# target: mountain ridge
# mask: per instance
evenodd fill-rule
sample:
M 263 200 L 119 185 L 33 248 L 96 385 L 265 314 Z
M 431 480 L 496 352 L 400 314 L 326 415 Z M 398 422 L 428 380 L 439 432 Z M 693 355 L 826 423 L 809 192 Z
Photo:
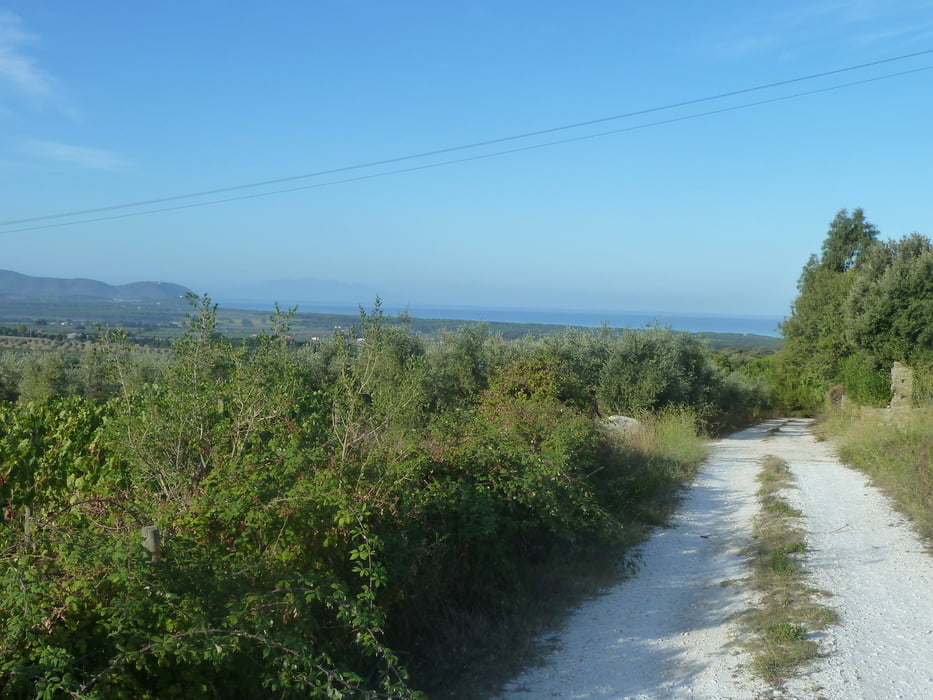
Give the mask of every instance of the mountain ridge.
M 119 301 L 164 300 L 181 298 L 190 292 L 188 288 L 175 283 L 143 281 L 119 285 L 112 285 L 96 280 L 84 278 L 63 278 L 31 276 L 8 270 L 0 270 L 0 298 L 11 299 L 36 300 L 91 299 Z

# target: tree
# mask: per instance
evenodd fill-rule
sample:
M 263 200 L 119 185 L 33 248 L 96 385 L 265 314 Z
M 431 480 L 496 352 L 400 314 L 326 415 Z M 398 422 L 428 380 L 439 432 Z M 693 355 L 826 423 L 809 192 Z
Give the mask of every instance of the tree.
M 798 284 L 798 295 L 793 303 L 791 316 L 781 325 L 786 345 L 785 364 L 804 386 L 818 387 L 812 395 L 817 396 L 838 377 L 841 362 L 852 353 L 852 347 L 846 334 L 845 305 L 850 290 L 860 274 L 865 253 L 873 246 L 878 234 L 877 229 L 866 220 L 861 209 L 856 209 L 850 216 L 846 210 L 841 210 L 830 224 L 819 258 L 812 256 L 805 265 Z
M 602 371 L 598 391 L 599 405 L 607 411 L 637 414 L 675 404 L 702 406 L 712 399 L 717 386 L 719 373 L 705 345 L 695 336 L 658 327 L 649 329 L 625 331 L 616 343 Z
M 888 365 L 895 361 L 910 363 L 925 363 L 933 359 L 933 244 L 925 237 L 915 233 L 896 242 L 876 243 L 866 256 L 863 272 L 853 285 L 845 303 L 845 315 L 848 331 L 848 338 L 853 345 L 869 353 Z
M 588 397 L 586 409 L 594 413 L 597 408 L 597 395 L 602 372 L 617 339 L 606 325 L 597 330 L 569 328 L 560 333 L 548 335 L 542 341 L 567 362 L 568 370 L 582 383 Z
M 877 238 L 879 233 L 876 227 L 865 219 L 863 210 L 857 207 L 850 216 L 845 209 L 839 211 L 831 223 L 822 247 L 820 266 L 832 271 L 840 273 L 846 272 L 857 265 L 862 254 Z
M 488 386 L 488 376 L 490 361 L 487 350 L 488 330 L 486 324 L 477 324 L 469 326 L 462 326 L 455 332 L 441 331 L 438 342 L 431 345 L 428 354 L 430 377 L 430 387 L 435 405 L 440 409 L 446 409 L 476 400 L 480 392 Z
M 54 398 L 61 398 L 72 394 L 75 386 L 74 374 L 64 355 L 58 351 L 48 353 L 34 354 L 27 357 L 23 366 L 23 370 L 18 393 L 21 402 L 44 401 Z
M 22 378 L 23 364 L 22 357 L 10 351 L 4 351 L 0 353 L 0 401 L 15 401 L 19 394 L 19 386 Z
M 333 435 L 338 442 L 341 461 L 351 456 L 364 462 L 373 454 L 404 451 L 406 443 L 422 423 L 428 399 L 427 382 L 427 366 L 423 344 L 411 332 L 405 317 L 400 318 L 401 324 L 390 323 L 381 310 L 381 304 L 378 298 L 370 314 L 360 308 L 360 340 L 353 339 L 339 332 L 332 341 L 336 348 L 334 360 L 335 377 L 329 388 L 332 410 Z

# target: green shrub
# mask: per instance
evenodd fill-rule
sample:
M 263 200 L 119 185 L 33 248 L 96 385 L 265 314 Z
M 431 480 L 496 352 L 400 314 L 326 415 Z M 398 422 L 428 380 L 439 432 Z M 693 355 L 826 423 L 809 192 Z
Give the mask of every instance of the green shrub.
M 22 353 L 11 350 L 0 350 L 0 401 L 15 401 L 19 395 L 19 386 L 22 378 L 23 364 L 23 358 Z
M 36 403 L 0 402 L 0 502 L 6 522 L 0 529 L 0 615 L 12 621 L 0 631 L 0 694 L 6 697 L 414 697 L 397 649 L 406 649 L 405 665 L 448 669 L 465 662 L 492 631 L 507 646 L 514 643 L 508 623 L 535 604 L 530 595 L 554 561 L 569 562 L 587 547 L 619 547 L 668 517 L 680 487 L 706 453 L 697 431 L 718 412 L 753 404 L 754 382 L 727 380 L 697 340 L 656 329 L 641 334 L 571 331 L 550 340 L 527 339 L 507 345 L 478 327 L 444 335 L 435 347 L 376 310 L 361 315 L 359 330 L 295 351 L 288 328 L 290 314 L 273 313 L 272 329 L 237 345 L 217 333 L 216 308 L 207 297 L 193 298 L 188 326 L 162 367 L 130 348 L 126 334 L 110 333 L 76 364 L 63 356 L 35 360 L 29 376 Z M 595 422 L 597 389 L 625 395 L 627 377 L 639 382 L 644 368 L 654 378 L 632 390 L 644 425 L 636 439 L 613 440 Z M 156 557 L 142 547 L 140 529 L 157 526 L 162 540 Z
M 712 399 L 718 383 L 718 371 L 705 345 L 694 336 L 675 332 L 668 328 L 654 328 L 645 330 L 625 330 L 615 343 L 601 372 L 598 394 L 599 403 L 604 412 L 634 415 L 671 405 L 685 405 L 702 406 Z
M 484 324 L 460 327 L 456 332 L 442 331 L 437 342 L 429 346 L 427 354 L 429 366 L 430 381 L 429 388 L 435 406 L 442 411 L 460 405 L 472 403 L 481 392 L 487 388 L 492 359 L 488 347 L 488 331 Z
M 933 405 L 933 365 L 929 364 L 922 364 L 912 368 L 914 369 L 913 400 L 914 405 L 918 407 L 928 407 Z
M 890 367 L 883 364 L 867 352 L 857 352 L 842 361 L 840 365 L 840 380 L 843 384 L 847 395 L 859 404 L 869 406 L 885 406 L 890 402 L 891 392 Z
M 709 417 L 709 422 L 717 429 L 733 429 L 759 421 L 771 413 L 772 407 L 772 391 L 767 382 L 761 377 L 752 377 L 743 370 L 731 372 L 722 378 L 713 395 L 712 413 Z
M 812 373 L 811 369 L 799 363 L 784 350 L 768 357 L 751 361 L 741 371 L 751 378 L 763 380 L 769 388 L 769 402 L 774 409 L 785 415 L 813 415 L 823 408 L 824 393 L 828 387 L 828 383 Z

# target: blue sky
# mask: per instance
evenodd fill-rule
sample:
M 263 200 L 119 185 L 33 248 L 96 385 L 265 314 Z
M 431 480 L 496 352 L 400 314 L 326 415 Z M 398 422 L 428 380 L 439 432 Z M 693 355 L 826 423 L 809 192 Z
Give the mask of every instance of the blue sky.
M 15 0 L 0 7 L 0 220 L 11 221 L 253 183 L 452 147 L 682 102 L 933 49 L 933 2 L 793 0 L 787 2 L 469 1 L 451 3 L 365 0 L 252 2 L 193 0 L 138 3 L 101 1 Z M 378 291 L 388 303 L 669 311 L 779 316 L 787 314 L 801 268 L 839 209 L 861 207 L 886 238 L 933 233 L 931 115 L 933 70 L 751 107 L 468 162 L 196 208 L 24 231 L 35 226 L 94 218 L 104 214 L 1 225 L 2 267 L 31 275 L 96 278 L 111 283 L 163 279 L 217 296 L 240 284 L 302 277 L 356 283 Z M 453 154 L 230 193 L 260 193 L 647 124 L 933 65 L 933 53 L 790 85 Z M 176 200 L 175 206 L 223 197 Z

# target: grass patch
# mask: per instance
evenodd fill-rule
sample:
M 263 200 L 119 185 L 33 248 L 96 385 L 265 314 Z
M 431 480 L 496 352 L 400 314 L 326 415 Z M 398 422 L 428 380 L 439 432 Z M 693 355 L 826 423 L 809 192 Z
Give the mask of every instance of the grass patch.
M 619 449 L 650 459 L 657 463 L 664 463 L 668 467 L 691 477 L 696 467 L 708 456 L 708 448 L 701 436 L 701 421 L 696 410 L 689 407 L 677 406 L 664 409 L 655 413 L 639 416 L 639 426 L 620 435 L 609 436 Z
M 784 500 L 778 499 L 772 499 L 763 505 L 764 510 L 770 514 L 783 516 L 791 518 L 796 518 L 801 517 L 802 514 L 800 510 L 792 506 Z
M 933 430 L 933 408 L 899 412 L 879 411 L 836 411 L 822 423 L 837 445 L 841 460 L 869 474 L 874 484 L 890 498 L 895 508 L 910 519 L 918 533 L 929 543 L 933 535 Z
M 803 531 L 798 522 L 801 512 L 789 504 L 781 495 L 782 490 L 793 487 L 793 478 L 786 463 L 775 457 L 769 456 L 762 459 L 762 468 L 757 478 L 760 484 L 758 496 L 761 508 L 754 522 L 753 536 L 754 542 L 749 554 L 751 564 L 753 587 L 759 595 L 759 606 L 747 612 L 743 619 L 749 635 L 745 645 L 753 655 L 752 668 L 755 673 L 776 688 L 782 687 L 785 680 L 819 655 L 819 645 L 812 637 L 812 633 L 838 622 L 837 615 L 832 609 L 817 602 L 823 593 L 805 583 L 805 573 L 800 558 L 807 550 Z

